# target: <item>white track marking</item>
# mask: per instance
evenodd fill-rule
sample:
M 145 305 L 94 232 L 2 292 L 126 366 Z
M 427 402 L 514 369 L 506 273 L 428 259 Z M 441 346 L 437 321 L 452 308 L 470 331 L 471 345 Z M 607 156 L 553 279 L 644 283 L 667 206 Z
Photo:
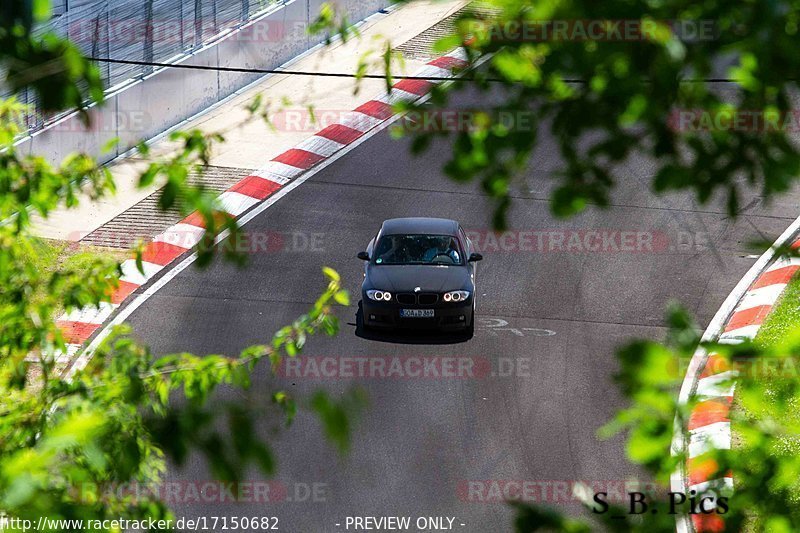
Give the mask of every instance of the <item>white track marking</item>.
M 381 102 L 391 105 L 394 105 L 400 102 L 408 102 L 419 98 L 419 96 L 409 92 L 399 89 L 392 89 L 391 93 L 386 93 L 376 98 L 375 100 Z
M 712 492 L 718 494 L 727 495 L 732 494 L 734 489 L 733 478 L 726 475 L 725 477 L 692 485 L 690 489 L 696 491 L 699 497 L 703 497 L 706 493 L 710 493 Z
M 730 422 L 718 422 L 690 431 L 688 454 L 688 458 L 694 458 L 714 449 L 730 449 L 731 445 L 730 438 Z
M 355 130 L 365 133 L 371 130 L 381 124 L 383 120 L 373 117 L 357 111 L 351 111 L 344 114 L 338 123 Z
M 729 340 L 739 340 L 740 342 L 743 340 L 752 340 L 756 335 L 761 325 L 748 325 L 733 330 L 722 333 L 719 338 L 720 341 Z
M 434 65 L 427 65 L 415 73 L 415 76 L 421 77 L 425 77 L 438 78 L 451 76 L 451 72 L 449 70 L 438 67 Z
M 329 157 L 339 150 L 345 147 L 346 145 L 327 138 L 314 135 L 303 141 L 295 147 L 318 155 L 324 157 Z
M 66 344 L 67 350 L 66 352 L 57 352 L 55 355 L 55 362 L 62 364 L 67 364 L 71 361 L 81 348 L 82 344 Z
M 205 232 L 205 228 L 183 223 L 179 223 L 170 227 L 162 233 L 153 238 L 153 242 L 162 242 L 188 249 L 190 249 L 197 245 Z
M 235 217 L 246 211 L 260 201 L 260 200 L 237 192 L 225 191 L 217 197 L 217 201 L 221 209 L 227 213 Z
M 777 284 L 766 286 L 748 291 L 737 306 L 736 311 L 742 311 L 765 305 L 772 306 L 776 301 L 786 286 L 785 282 L 784 284 Z
M 304 172 L 304 169 L 276 161 L 270 161 L 255 171 L 253 175 L 271 180 L 280 183 L 280 182 L 272 178 L 272 176 L 278 176 L 288 180 L 293 178 Z
M 765 272 L 770 272 L 776 270 L 789 266 L 800 266 L 800 257 L 781 257 L 774 262 Z
M 164 267 L 153 263 L 142 261 L 142 269 L 144 273 L 140 272 L 135 259 L 128 259 L 121 264 L 122 275 L 119 280 L 139 285 L 143 285 Z
M 88 306 L 81 309 L 76 309 L 62 315 L 58 320 L 65 321 L 88 323 L 95 324 L 101 324 L 111 315 L 118 305 L 107 302 L 100 302 L 99 306 Z
M 735 379 L 738 374 L 734 371 L 725 371 L 698 380 L 697 388 L 695 393 L 699 401 L 726 396 L 733 396 L 735 384 Z

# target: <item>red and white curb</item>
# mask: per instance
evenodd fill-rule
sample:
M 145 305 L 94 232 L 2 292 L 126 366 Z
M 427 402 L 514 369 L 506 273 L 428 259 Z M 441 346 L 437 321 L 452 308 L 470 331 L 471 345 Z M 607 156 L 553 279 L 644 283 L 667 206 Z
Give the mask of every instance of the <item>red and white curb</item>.
M 735 388 L 736 370 L 719 354 L 698 348 L 693 355 L 684 378 L 678 400 L 681 406 L 695 401 L 685 429 L 676 419 L 675 435 L 672 445 L 673 453 L 685 452 L 687 458 L 684 465 L 672 476 L 671 491 L 685 493 L 693 491 L 700 496 L 730 495 L 734 488 L 732 472 L 727 472 L 720 478 L 717 473 L 718 467 L 714 459 L 703 455 L 714 449 L 731 449 L 731 424 L 729 415 Z M 798 218 L 754 264 L 729 295 L 702 336 L 702 342 L 737 343 L 753 339 L 790 280 L 800 267 L 800 259 L 782 257 L 775 259 L 776 250 L 792 242 L 792 247 L 800 247 L 800 218 Z M 698 532 L 713 532 L 725 530 L 723 519 L 716 514 L 678 515 L 675 528 L 679 533 Z
M 365 103 L 343 116 L 337 123 L 330 125 L 278 156 L 232 186 L 218 197 L 218 206 L 220 210 L 237 219 L 253 210 L 304 173 L 328 161 L 348 147 L 353 147 L 363 136 L 396 117 L 392 107 L 395 103 L 416 101 L 426 96 L 440 80 L 404 79 L 394 84 L 391 91 Z M 56 320 L 67 345 L 67 352 L 57 353 L 56 362 L 68 366 L 79 350 L 138 289 L 166 271 L 175 260 L 191 250 L 197 245 L 205 231 L 201 216 L 195 212 L 155 237 L 145 248 L 142 255 L 142 272 L 138 268 L 134 257 L 121 264 L 122 274 L 119 285 L 111 296 L 110 302 L 99 306 L 66 313 Z M 468 65 L 463 49 L 459 48 L 426 64 L 413 77 L 453 78 Z

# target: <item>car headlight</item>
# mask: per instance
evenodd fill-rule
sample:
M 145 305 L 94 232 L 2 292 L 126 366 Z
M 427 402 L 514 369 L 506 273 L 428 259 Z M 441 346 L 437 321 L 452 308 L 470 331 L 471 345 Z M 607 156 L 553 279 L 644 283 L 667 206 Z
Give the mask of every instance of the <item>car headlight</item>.
M 444 294 L 443 298 L 445 302 L 458 302 L 463 301 L 469 298 L 471 292 L 467 291 L 460 290 L 458 291 L 451 291 Z
M 392 297 L 391 293 L 387 291 L 375 290 L 369 290 L 365 292 L 369 298 L 373 300 L 380 301 L 390 301 Z

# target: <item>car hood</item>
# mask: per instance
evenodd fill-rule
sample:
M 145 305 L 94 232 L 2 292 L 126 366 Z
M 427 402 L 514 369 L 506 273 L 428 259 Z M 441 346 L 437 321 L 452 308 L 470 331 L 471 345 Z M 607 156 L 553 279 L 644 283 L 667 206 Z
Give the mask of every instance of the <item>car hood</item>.
M 421 292 L 441 292 L 461 289 L 471 284 L 469 268 L 464 266 L 401 265 L 370 265 L 366 268 L 366 278 L 365 283 L 371 288 L 400 292 L 414 292 L 415 288 L 419 287 Z

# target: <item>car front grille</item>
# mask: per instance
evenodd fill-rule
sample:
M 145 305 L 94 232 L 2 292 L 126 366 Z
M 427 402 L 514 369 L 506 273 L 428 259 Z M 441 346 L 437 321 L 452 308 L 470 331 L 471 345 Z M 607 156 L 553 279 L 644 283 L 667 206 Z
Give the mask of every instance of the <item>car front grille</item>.
M 412 293 L 397 293 L 397 303 L 405 305 L 414 305 L 416 302 L 416 295 Z
M 435 304 L 438 300 L 438 295 L 433 293 L 424 293 L 418 295 L 418 303 L 421 305 L 430 305 Z
M 404 305 L 433 305 L 438 301 L 439 295 L 435 293 L 423 293 L 419 294 L 411 293 L 397 293 L 397 303 Z

